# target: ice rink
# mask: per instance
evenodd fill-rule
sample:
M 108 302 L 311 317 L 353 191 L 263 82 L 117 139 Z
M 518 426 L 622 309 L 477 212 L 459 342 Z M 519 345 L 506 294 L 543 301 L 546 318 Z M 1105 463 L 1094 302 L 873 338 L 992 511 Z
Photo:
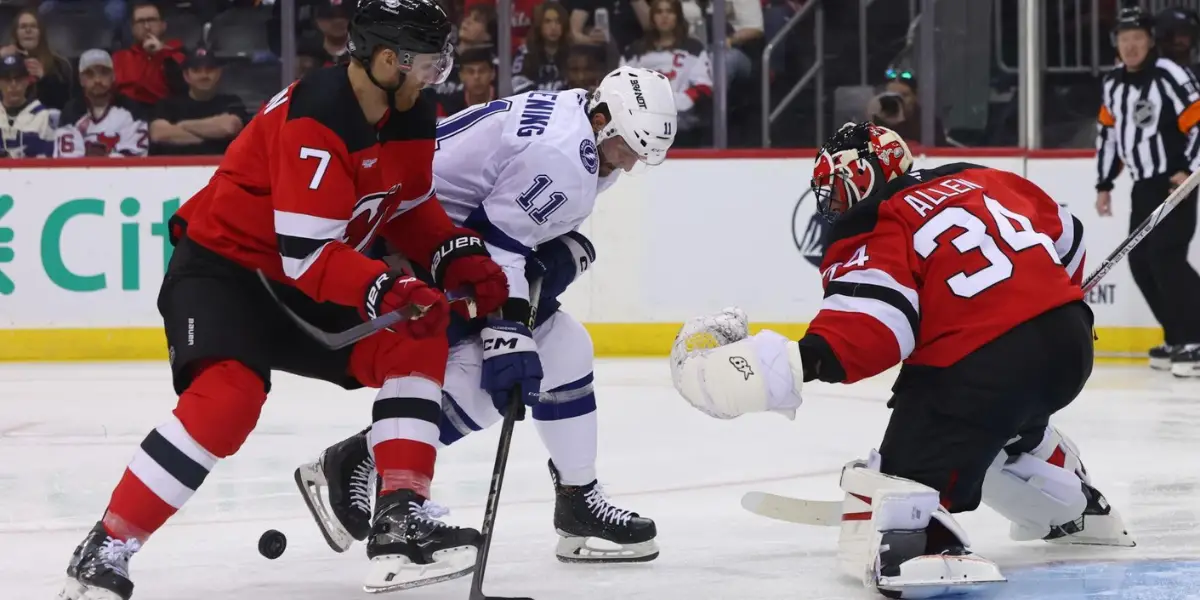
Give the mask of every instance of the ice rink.
M 485 589 L 492 594 L 527 595 L 540 600 L 844 599 L 880 597 L 835 574 L 835 530 L 778 523 L 742 511 L 738 501 L 745 491 L 760 490 L 812 498 L 838 499 L 837 478 L 841 465 L 876 446 L 889 414 L 884 405 L 893 373 L 853 386 L 810 385 L 795 423 L 771 414 L 720 422 L 695 411 L 673 393 L 665 360 L 600 361 L 596 376 L 601 431 L 600 476 L 617 504 L 656 519 L 662 553 L 657 561 L 642 565 L 590 566 L 560 564 L 553 556 L 552 495 L 544 451 L 531 425 L 519 423 Z M 1062 547 L 1008 541 L 1006 523 L 985 508 L 960 518 L 979 553 L 997 561 L 1011 580 L 983 597 L 1010 599 L 1136 598 L 1143 600 L 1200 598 L 1200 382 L 1179 381 L 1141 366 L 1101 366 L 1080 398 L 1056 422 L 1078 444 L 1096 485 L 1123 514 L 1139 544 L 1137 549 Z M 329 551 L 307 513 L 291 478 L 294 467 L 368 423 L 372 391 L 350 392 L 280 374 L 257 429 L 239 454 L 218 466 L 187 507 L 132 560 L 136 600 L 340 600 L 367 596 L 360 587 L 367 560 L 360 544 L 342 556 Z M 166 364 L 0 365 L 0 599 L 9 600 L 51 599 L 56 593 L 72 550 L 96 521 L 135 446 L 175 405 Z M 499 428 L 471 437 L 441 453 L 433 498 L 452 509 L 448 522 L 479 527 Z M 392 595 L 417 600 L 466 599 L 469 578 Z M 288 535 L 287 553 L 273 562 L 256 553 L 259 534 L 272 527 Z

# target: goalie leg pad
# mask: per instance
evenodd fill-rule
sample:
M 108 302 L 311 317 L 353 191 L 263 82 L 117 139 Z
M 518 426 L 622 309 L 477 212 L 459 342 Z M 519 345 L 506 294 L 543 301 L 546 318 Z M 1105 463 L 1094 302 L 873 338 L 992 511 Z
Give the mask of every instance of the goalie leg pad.
M 1092 485 L 1075 444 L 1051 425 L 1045 429 L 1041 443 L 1028 452 L 1011 456 L 1006 452 L 1001 452 L 990 467 L 983 483 L 983 502 L 1012 522 L 1009 537 L 1018 541 L 1042 539 L 1058 543 L 1127 546 L 1135 545 L 1120 516 Z
M 773 411 L 794 420 L 795 412 L 802 402 L 801 391 L 804 378 L 798 344 L 773 331 L 763 331 L 756 335 L 714 348 L 692 351 L 672 359 L 673 380 L 680 394 L 696 408 L 716 418 L 731 419 L 747 413 Z
M 841 487 L 846 492 L 838 553 L 839 565 L 844 573 L 892 597 L 919 598 L 960 590 L 967 587 L 1005 581 L 997 567 L 989 561 L 966 551 L 967 536 L 951 515 L 941 507 L 938 491 L 919 483 L 877 472 L 878 455 L 873 453 L 871 460 L 850 462 L 842 471 Z

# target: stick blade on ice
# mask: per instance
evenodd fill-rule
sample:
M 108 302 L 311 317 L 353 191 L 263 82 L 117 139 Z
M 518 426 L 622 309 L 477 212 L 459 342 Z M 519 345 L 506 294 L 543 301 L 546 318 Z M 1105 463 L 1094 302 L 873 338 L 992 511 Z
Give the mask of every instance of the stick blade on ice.
M 842 516 L 841 501 L 823 501 L 799 499 L 763 492 L 748 492 L 742 497 L 741 504 L 745 510 L 764 517 L 791 523 L 821 526 L 840 526 Z

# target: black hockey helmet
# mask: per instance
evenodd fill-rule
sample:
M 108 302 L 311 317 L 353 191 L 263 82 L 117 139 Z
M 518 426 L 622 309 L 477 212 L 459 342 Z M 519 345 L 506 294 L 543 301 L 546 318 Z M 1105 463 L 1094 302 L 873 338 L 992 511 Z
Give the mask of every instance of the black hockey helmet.
M 1116 48 L 1118 34 L 1122 31 L 1137 29 L 1143 29 L 1153 40 L 1155 36 L 1155 19 L 1137 6 L 1130 6 L 1121 9 L 1117 22 L 1110 36 L 1110 42 Z
M 441 83 L 448 76 L 453 60 L 453 49 L 450 43 L 451 22 L 446 12 L 436 0 L 360 0 L 349 25 L 349 49 L 351 57 L 368 67 L 375 51 L 380 45 L 392 50 L 400 56 L 403 68 L 408 72 L 431 70 L 427 75 L 427 83 L 434 84 Z

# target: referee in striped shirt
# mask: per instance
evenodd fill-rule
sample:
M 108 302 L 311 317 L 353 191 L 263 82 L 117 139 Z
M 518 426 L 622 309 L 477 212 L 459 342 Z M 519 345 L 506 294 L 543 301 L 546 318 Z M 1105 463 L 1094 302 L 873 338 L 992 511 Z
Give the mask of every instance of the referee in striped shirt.
M 1146 219 L 1191 172 L 1200 166 L 1200 85 L 1190 71 L 1157 54 L 1154 47 L 1154 20 L 1136 7 L 1123 9 L 1113 36 L 1121 62 L 1103 78 L 1103 103 L 1099 113 L 1097 207 L 1100 216 L 1111 216 L 1111 188 L 1123 166 L 1133 179 L 1130 231 Z M 1164 331 L 1166 343 L 1150 350 L 1151 367 L 1168 370 L 1180 377 L 1200 376 L 1200 277 L 1188 262 L 1186 253 L 1197 223 L 1197 199 L 1194 191 L 1128 255 L 1130 267 L 1135 282 Z

